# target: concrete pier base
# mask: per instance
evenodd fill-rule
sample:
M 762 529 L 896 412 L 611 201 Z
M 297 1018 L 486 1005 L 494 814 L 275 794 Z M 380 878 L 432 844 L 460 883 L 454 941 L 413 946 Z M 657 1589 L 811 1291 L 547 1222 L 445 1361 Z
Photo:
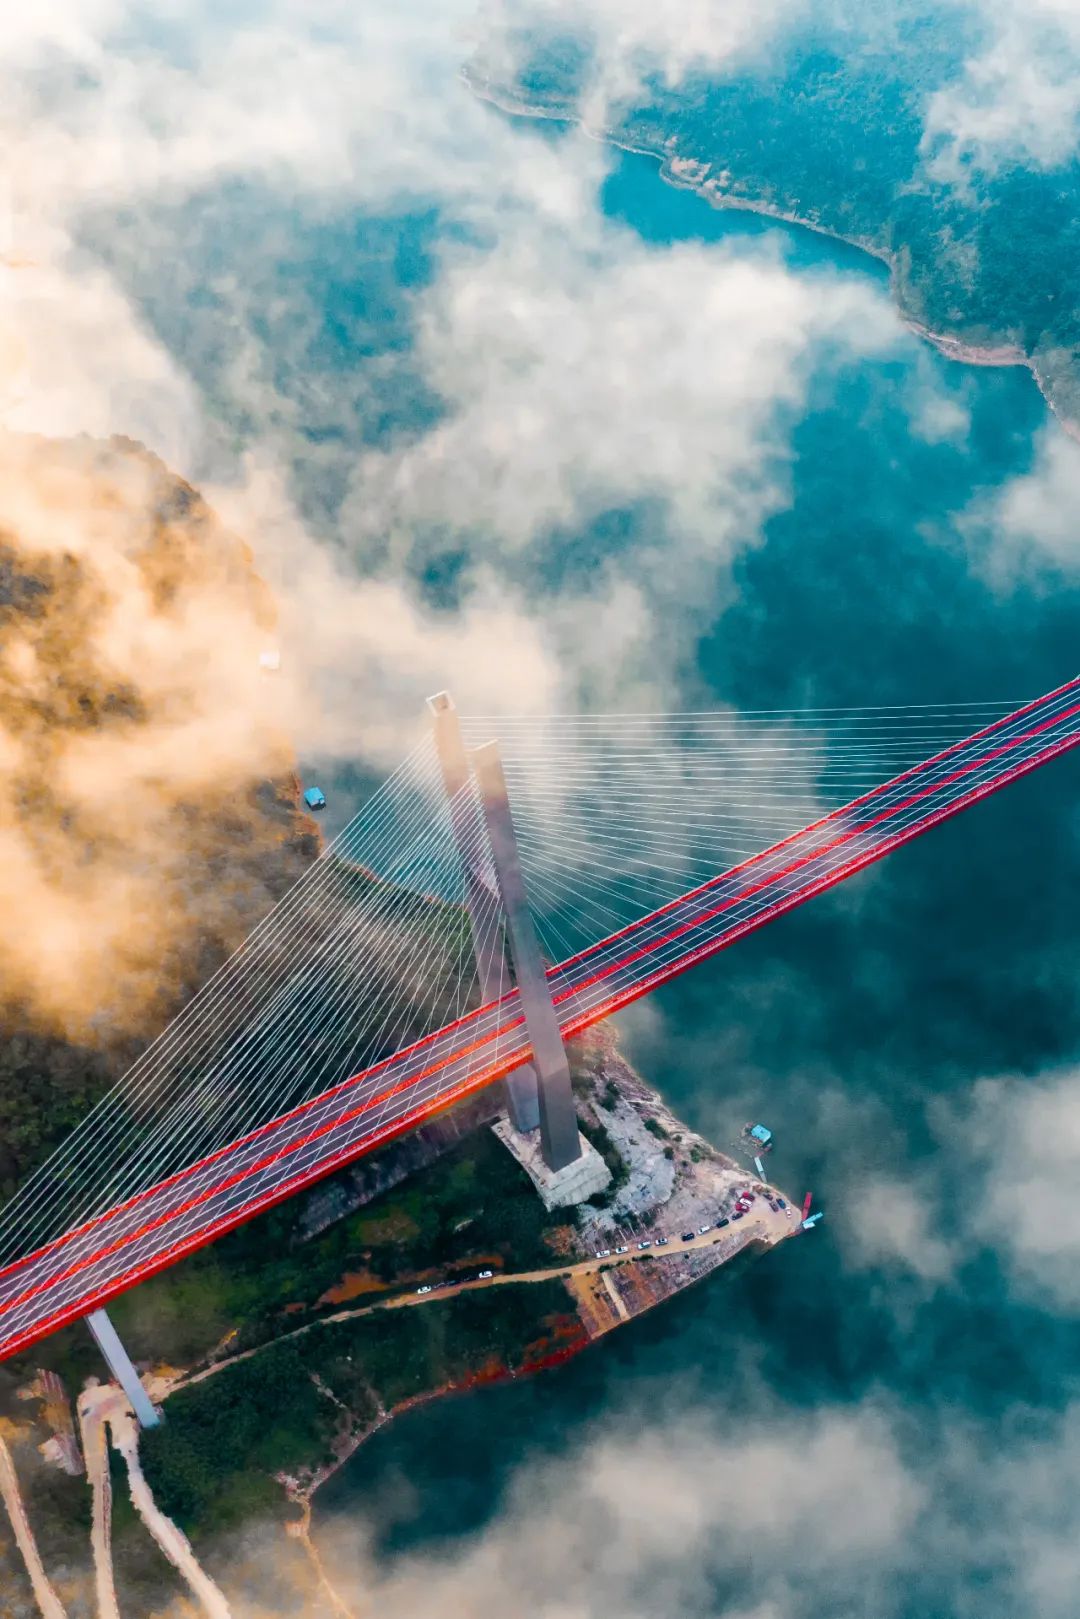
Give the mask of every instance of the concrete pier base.
M 492 1130 L 527 1172 L 547 1210 L 578 1204 L 608 1187 L 612 1179 L 611 1172 L 596 1149 L 579 1134 L 580 1155 L 560 1170 L 551 1170 L 546 1163 L 539 1128 L 523 1133 L 515 1129 L 504 1114 L 492 1126 Z

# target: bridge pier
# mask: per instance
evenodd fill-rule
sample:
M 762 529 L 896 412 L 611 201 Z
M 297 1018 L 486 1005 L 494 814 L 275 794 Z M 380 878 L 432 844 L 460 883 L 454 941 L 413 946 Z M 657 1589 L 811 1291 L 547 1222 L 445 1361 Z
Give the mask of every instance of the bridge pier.
M 146 1428 L 157 1426 L 162 1419 L 160 1414 L 151 1401 L 106 1311 L 102 1308 L 86 1316 L 86 1322 L 113 1376 L 127 1396 L 140 1426 Z
M 565 1046 L 552 1001 L 537 937 L 529 908 L 505 779 L 497 741 L 473 750 L 470 756 L 478 788 L 502 902 L 517 988 L 534 1059 L 538 1088 L 540 1136 L 544 1161 L 551 1171 L 561 1171 L 580 1157 L 582 1150 Z
M 435 741 L 450 811 L 452 831 L 465 874 L 466 896 L 481 996 L 484 1003 L 497 999 L 510 988 L 502 929 L 488 928 L 486 935 L 478 920 L 491 896 L 486 876 L 470 851 L 473 826 L 473 804 L 460 796 L 462 788 L 472 779 L 455 706 L 449 692 L 441 692 L 427 700 L 433 719 Z M 504 1083 L 510 1120 L 516 1130 L 525 1134 L 541 1125 L 537 1075 L 532 1065 L 526 1065 L 507 1076 Z

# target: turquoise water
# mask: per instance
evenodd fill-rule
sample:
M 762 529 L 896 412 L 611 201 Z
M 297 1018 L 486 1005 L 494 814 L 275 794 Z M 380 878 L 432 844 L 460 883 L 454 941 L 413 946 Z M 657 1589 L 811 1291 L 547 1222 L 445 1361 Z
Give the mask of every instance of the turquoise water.
M 494 1517 L 517 1470 L 538 1456 L 567 1452 L 582 1424 L 627 1425 L 672 1393 L 704 1423 L 742 1424 L 782 1403 L 799 1408 L 853 1404 L 876 1390 L 904 1410 L 909 1460 L 934 1449 L 943 1419 L 970 1419 L 981 1436 L 1022 1402 L 1051 1421 L 1068 1396 L 1080 1346 L 1077 1321 L 1015 1298 L 973 1212 L 979 1180 L 961 1119 L 973 1082 L 982 1074 L 1037 1071 L 1069 1058 L 1080 1046 L 1074 979 L 1076 894 L 1080 857 L 1072 821 L 1080 764 L 1064 760 L 899 854 L 858 883 L 857 904 L 841 889 L 756 935 L 656 996 L 657 1020 L 629 1019 L 622 1032 L 633 1059 L 693 1124 L 722 1144 L 752 1114 L 776 1130 L 775 1177 L 797 1194 L 810 1185 L 829 1216 L 811 1239 L 787 1245 L 760 1265 L 692 1291 L 551 1376 L 422 1409 L 375 1438 L 324 1491 L 318 1503 L 323 1522 L 373 1521 L 381 1553 L 455 1548 Z M 684 690 L 693 707 L 718 699 L 751 707 L 1025 697 L 1075 673 L 1078 591 L 1063 584 L 991 584 L 974 569 L 956 519 L 977 495 L 1030 468 L 1048 414 L 1027 371 L 975 369 L 948 362 L 914 339 L 898 353 L 816 378 L 807 414 L 793 427 L 792 503 L 769 522 L 766 543 L 737 564 L 735 597 L 706 634 L 686 636 L 677 601 L 659 606 L 685 645 Z M 653 243 L 698 240 L 756 253 L 767 240 L 800 275 L 862 275 L 882 285 L 883 268 L 843 245 L 742 214 L 723 214 L 661 182 L 652 160 L 621 157 L 603 193 L 606 212 Z M 930 1187 L 938 1229 L 958 1243 L 958 1272 L 928 1289 L 901 1270 L 853 1265 L 842 1227 L 857 1218 L 860 1179 L 879 1170 Z M 967 1612 L 959 1593 L 993 1575 L 973 1550 L 950 1570 L 934 1563 L 921 1579 L 890 1587 L 869 1619 Z M 926 376 L 970 415 L 962 441 L 929 443 L 912 434 L 908 391 Z M 946 1491 L 935 1509 L 947 1532 L 973 1530 L 992 1509 L 977 1491 Z M 753 1569 L 709 1572 L 710 1613 L 755 1597 Z M 962 1109 L 954 1125 L 932 1110 L 943 1103 Z M 993 1612 L 1014 1612 L 1002 1587 Z

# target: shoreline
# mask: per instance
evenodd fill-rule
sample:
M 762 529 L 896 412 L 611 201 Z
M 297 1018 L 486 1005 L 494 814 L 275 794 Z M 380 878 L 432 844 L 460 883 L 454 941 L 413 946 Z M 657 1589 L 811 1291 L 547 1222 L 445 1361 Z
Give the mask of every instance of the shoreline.
M 946 359 L 963 364 L 988 367 L 1017 366 L 1027 368 L 1052 416 L 1069 438 L 1080 444 L 1080 424 L 1062 412 L 1051 397 L 1048 381 L 1035 359 L 1016 344 L 975 344 L 953 334 L 934 331 L 905 308 L 896 256 L 869 240 L 846 235 L 809 218 L 760 199 L 738 196 L 705 179 L 712 164 L 680 156 L 663 148 L 633 143 L 630 139 L 602 126 L 592 126 L 576 113 L 522 100 L 472 73 L 466 65 L 460 76 L 477 97 L 509 116 L 548 120 L 576 127 L 595 142 L 657 161 L 662 182 L 697 195 L 717 210 L 742 211 L 795 226 L 857 250 L 885 265 L 889 272 L 891 297 L 901 321 L 914 335 L 931 345 Z
M 796 1235 L 800 1227 L 760 1213 L 742 1232 L 729 1228 L 722 1238 L 697 1236 L 691 1247 L 673 1249 L 663 1256 L 637 1252 L 621 1262 L 596 1264 L 593 1257 L 575 1259 L 562 1276 L 577 1321 L 576 1331 L 549 1340 L 540 1354 L 524 1356 L 520 1363 L 490 1362 L 461 1380 L 449 1380 L 384 1407 L 380 1400 L 376 1417 L 361 1428 L 343 1430 L 333 1448 L 333 1459 L 308 1473 L 277 1475 L 290 1500 L 309 1512 L 319 1489 L 337 1474 L 370 1438 L 396 1418 L 434 1401 L 546 1373 L 563 1365 L 618 1328 L 640 1318 L 738 1258 L 761 1258 L 780 1242 Z M 623 1126 L 636 1115 L 650 1149 L 659 1155 L 664 1149 L 642 1123 L 646 1117 L 662 1125 L 667 1143 L 677 1138 L 682 1174 L 661 1205 L 669 1222 L 697 1225 L 701 1211 L 717 1199 L 719 1189 L 738 1183 L 761 1184 L 755 1174 L 686 1125 L 619 1051 L 617 1038 L 606 1030 L 592 1030 L 590 1042 L 594 1064 L 590 1094 L 579 1103 L 586 1117 L 616 1128 L 616 1111 L 623 1110 Z M 579 1234 L 582 1249 L 590 1254 L 596 1243 L 614 1240 L 604 1233 L 622 1223 L 617 1211 L 599 1212 Z M 620 1094 L 609 1110 L 597 1098 L 611 1081 Z M 374 1305 L 375 1309 L 401 1307 L 405 1299 Z M 561 1266 L 551 1266 L 551 1279 L 559 1278 Z
M 463 1382 L 450 1381 L 418 1393 L 380 1410 L 378 1416 L 362 1430 L 343 1436 L 332 1460 L 323 1464 L 304 1480 L 285 1474 L 276 1475 L 290 1501 L 310 1512 L 318 1491 L 335 1476 L 371 1438 L 401 1416 L 439 1400 L 469 1394 L 479 1389 L 499 1386 L 554 1371 L 590 1348 L 601 1336 L 651 1312 L 677 1293 L 701 1281 L 728 1262 L 724 1260 L 677 1286 L 669 1293 L 656 1298 L 619 1321 L 613 1321 L 605 1332 L 593 1336 L 584 1331 L 559 1348 L 517 1366 L 502 1365 L 475 1374 Z M 758 1258 L 772 1246 L 757 1237 L 739 1248 L 731 1259 L 748 1254 Z M 293 1533 L 287 1522 L 284 1532 Z
M 477 1389 L 497 1386 L 554 1370 L 587 1349 L 593 1340 L 583 1334 L 562 1348 L 552 1351 L 533 1362 L 516 1367 L 503 1366 L 479 1373 L 462 1383 L 451 1381 L 408 1397 L 385 1409 L 364 1429 L 343 1439 L 333 1461 L 325 1463 L 303 1482 L 285 1475 L 277 1475 L 290 1500 L 299 1504 L 309 1512 L 319 1489 L 337 1474 L 373 1436 L 395 1420 L 411 1411 L 443 1399 L 470 1393 Z

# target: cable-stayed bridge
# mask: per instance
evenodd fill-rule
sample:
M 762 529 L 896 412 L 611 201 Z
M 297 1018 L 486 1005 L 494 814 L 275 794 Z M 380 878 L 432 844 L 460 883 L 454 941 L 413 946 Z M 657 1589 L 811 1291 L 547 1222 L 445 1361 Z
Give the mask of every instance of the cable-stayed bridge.
M 525 1129 L 540 1121 L 547 1160 L 557 1170 L 578 1151 L 562 1042 L 1080 742 L 1080 677 L 1032 702 L 853 709 L 461 720 L 447 701 L 433 698 L 434 728 L 126 1075 L 0 1212 L 0 1359 L 13 1355 L 239 1224 L 492 1082 L 510 1076 L 510 1116 Z

